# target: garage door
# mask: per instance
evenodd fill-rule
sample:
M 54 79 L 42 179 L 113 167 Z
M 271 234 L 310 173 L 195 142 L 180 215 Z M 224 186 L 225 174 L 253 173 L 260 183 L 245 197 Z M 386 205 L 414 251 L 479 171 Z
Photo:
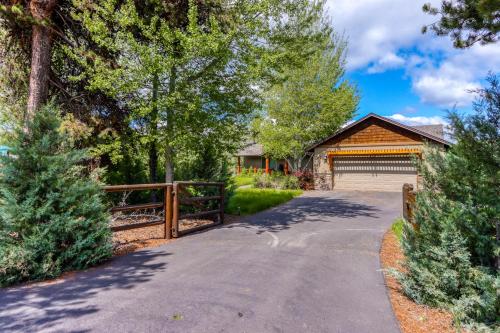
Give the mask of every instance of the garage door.
M 407 156 L 335 156 L 334 161 L 334 189 L 349 190 L 395 191 L 401 191 L 404 183 L 410 183 L 416 186 L 417 176 L 417 172 L 416 167 L 411 157 Z

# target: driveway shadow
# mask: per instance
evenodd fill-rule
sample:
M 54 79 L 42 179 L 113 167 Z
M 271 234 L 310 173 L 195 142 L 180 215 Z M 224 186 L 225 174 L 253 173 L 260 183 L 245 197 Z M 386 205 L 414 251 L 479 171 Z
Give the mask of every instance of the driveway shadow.
M 69 273 L 64 280 L 58 280 L 0 289 L 0 327 L 2 332 L 16 331 L 21 332 L 34 332 L 42 330 L 57 330 L 54 326 L 61 322 L 88 315 L 100 311 L 99 307 L 88 302 L 90 298 L 95 298 L 98 293 L 111 289 L 130 289 L 136 285 L 150 280 L 157 272 L 165 270 L 166 262 L 157 260 L 171 254 L 160 251 L 143 250 L 119 257 L 115 257 L 111 261 L 83 272 Z M 77 330 L 71 332 L 83 332 L 86 330 Z
M 348 198 L 329 197 L 321 196 L 301 196 L 290 201 L 284 204 L 256 214 L 246 217 L 242 217 L 241 221 L 231 225 L 225 226 L 226 228 L 241 227 L 248 227 L 254 229 L 258 229 L 257 234 L 267 231 L 270 232 L 276 232 L 289 229 L 292 225 L 305 222 L 334 223 L 333 218 L 348 219 L 353 219 L 361 217 L 366 217 L 375 219 L 379 218 L 377 213 L 381 210 L 375 206 L 356 202 Z

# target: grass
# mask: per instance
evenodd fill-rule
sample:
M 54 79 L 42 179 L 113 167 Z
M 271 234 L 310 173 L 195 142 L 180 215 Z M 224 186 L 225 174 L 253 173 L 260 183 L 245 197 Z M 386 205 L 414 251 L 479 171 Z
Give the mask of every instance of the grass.
M 239 175 L 233 177 L 236 186 L 238 186 L 253 185 L 254 183 L 254 178 L 253 176 Z
M 399 218 L 392 224 L 391 229 L 397 237 L 398 240 L 401 241 L 404 222 L 405 221 L 401 218 Z
M 229 200 L 226 211 L 230 214 L 239 214 L 244 215 L 253 214 L 258 212 L 278 205 L 284 203 L 301 194 L 302 190 L 284 190 L 266 189 L 245 188 L 241 189 L 237 189 L 234 194 Z

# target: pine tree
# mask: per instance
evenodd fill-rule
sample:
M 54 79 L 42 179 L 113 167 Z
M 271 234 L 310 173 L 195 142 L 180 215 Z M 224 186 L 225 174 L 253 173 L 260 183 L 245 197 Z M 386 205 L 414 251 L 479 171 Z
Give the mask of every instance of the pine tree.
M 100 262 L 111 255 L 110 230 L 108 226 L 108 216 L 103 200 L 103 193 L 97 180 L 97 172 L 88 172 L 83 162 L 87 157 L 86 151 L 74 149 L 73 141 L 61 128 L 61 121 L 57 109 L 51 104 L 41 109 L 29 123 L 25 131 L 19 130 L 8 145 L 12 148 L 10 157 L 2 157 L 2 171 L 0 175 L 0 286 L 27 280 L 38 280 L 57 276 L 65 271 L 85 268 Z

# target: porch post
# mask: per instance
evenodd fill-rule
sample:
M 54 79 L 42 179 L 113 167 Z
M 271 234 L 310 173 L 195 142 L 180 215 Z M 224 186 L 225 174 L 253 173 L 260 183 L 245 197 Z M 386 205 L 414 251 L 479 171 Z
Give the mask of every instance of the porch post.
M 270 170 L 269 165 L 270 162 L 268 157 L 266 157 L 265 164 L 265 173 L 268 174 L 269 174 Z
M 241 158 L 239 155 L 237 158 L 237 174 L 240 174 L 241 172 Z
M 289 171 L 288 167 L 288 163 L 285 159 L 284 170 L 285 175 L 288 175 Z

